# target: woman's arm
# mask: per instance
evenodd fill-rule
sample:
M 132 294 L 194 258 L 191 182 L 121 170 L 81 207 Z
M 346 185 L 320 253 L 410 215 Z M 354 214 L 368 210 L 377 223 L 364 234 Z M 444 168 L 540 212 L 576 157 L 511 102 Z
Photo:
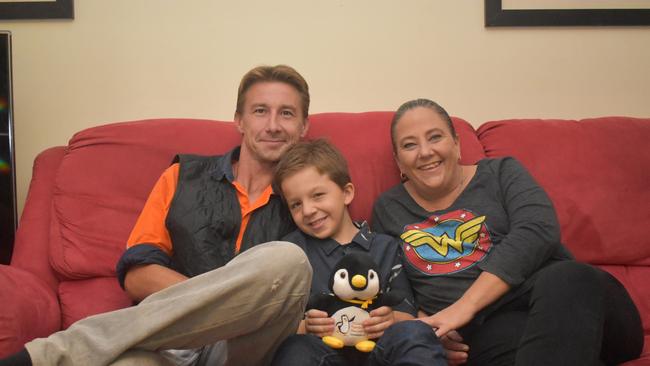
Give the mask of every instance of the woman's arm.
M 552 202 L 544 190 L 518 161 L 512 158 L 497 159 L 491 167 L 498 186 L 495 192 L 507 215 L 507 231 L 498 243 L 491 249 L 491 253 L 477 266 L 484 271 L 492 273 L 513 287 L 522 283 L 560 250 L 560 228 Z
M 509 285 L 498 277 L 488 272 L 483 272 L 468 289 L 461 298 L 448 307 L 435 314 L 421 319 L 436 330 L 436 334 L 440 337 L 452 330 L 456 330 L 462 327 L 471 321 L 478 312 L 494 302 L 504 295 L 510 289 Z

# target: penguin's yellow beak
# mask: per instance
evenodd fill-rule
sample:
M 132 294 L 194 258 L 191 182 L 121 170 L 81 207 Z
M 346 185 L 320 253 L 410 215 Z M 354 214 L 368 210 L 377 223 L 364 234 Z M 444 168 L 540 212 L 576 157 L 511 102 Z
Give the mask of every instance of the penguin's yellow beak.
M 351 283 L 352 285 L 357 288 L 362 288 L 366 286 L 366 279 L 364 276 L 360 275 L 356 275 L 352 277 Z

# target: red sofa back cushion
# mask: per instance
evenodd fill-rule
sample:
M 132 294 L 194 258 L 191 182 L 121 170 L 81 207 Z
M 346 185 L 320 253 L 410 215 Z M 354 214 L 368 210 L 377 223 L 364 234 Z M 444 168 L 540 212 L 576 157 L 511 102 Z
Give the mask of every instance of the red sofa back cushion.
M 478 128 L 478 135 L 488 157 L 512 155 L 520 160 L 547 191 L 554 203 L 561 223 L 563 241 L 580 260 L 595 264 L 619 264 L 650 265 L 650 246 L 638 246 L 639 235 L 650 221 L 650 149 L 646 148 L 650 134 L 650 119 L 610 117 L 577 121 L 561 120 L 513 120 L 489 122 Z
M 70 142 L 57 176 L 54 200 L 54 211 L 51 241 L 51 264 L 63 279 L 79 279 L 102 276 L 114 276 L 115 264 L 124 250 L 127 238 L 144 203 L 155 182 L 177 153 L 216 154 L 223 153 L 238 143 L 239 135 L 232 123 L 200 120 L 166 119 L 111 124 L 84 130 L 74 135 Z
M 69 279 L 114 276 L 114 266 L 124 250 L 126 241 L 139 212 L 155 182 L 177 153 L 220 154 L 240 143 L 240 135 L 232 123 L 203 120 L 161 119 L 110 124 L 81 131 L 72 137 L 58 172 L 54 197 L 54 216 L 52 222 L 51 263 L 60 278 Z M 326 137 L 341 149 L 349 162 L 353 181 L 358 190 L 351 208 L 353 219 L 369 219 L 372 205 L 378 195 L 399 181 L 399 175 L 392 157 L 389 128 L 393 112 L 371 112 L 367 113 L 330 113 L 310 116 L 310 138 Z M 461 140 L 464 160 L 471 163 L 483 157 L 483 151 L 470 124 L 460 119 L 455 120 Z

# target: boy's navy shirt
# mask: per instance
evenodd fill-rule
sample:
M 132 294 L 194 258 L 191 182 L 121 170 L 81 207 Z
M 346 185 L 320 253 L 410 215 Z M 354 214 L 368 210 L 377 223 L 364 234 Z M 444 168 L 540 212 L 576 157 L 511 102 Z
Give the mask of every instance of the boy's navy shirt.
M 305 234 L 299 230 L 294 231 L 283 238 L 283 240 L 296 244 L 305 252 L 313 269 L 313 273 L 311 289 L 311 294 L 324 293 L 331 293 L 329 287 L 331 272 L 337 262 L 345 255 L 350 252 L 359 251 L 370 255 L 378 266 L 378 272 L 382 285 L 382 291 L 396 290 L 405 295 L 404 301 L 392 309 L 416 316 L 416 309 L 410 284 L 402 268 L 402 252 L 399 242 L 392 237 L 387 235 L 371 232 L 368 226 L 365 222 L 359 226 L 359 231 L 350 243 L 343 245 L 331 238 L 319 239 Z

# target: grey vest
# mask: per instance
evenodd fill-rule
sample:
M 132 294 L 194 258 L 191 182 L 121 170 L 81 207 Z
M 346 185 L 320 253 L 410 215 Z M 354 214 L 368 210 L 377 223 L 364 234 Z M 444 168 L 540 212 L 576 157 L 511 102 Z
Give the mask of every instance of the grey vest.
M 236 149 L 223 156 L 208 156 L 180 155 L 176 158 L 180 164 L 178 183 L 166 220 L 166 225 L 173 244 L 172 268 L 187 276 L 192 277 L 223 266 L 235 256 L 235 246 L 241 223 L 241 211 L 235 188 L 228 178 L 232 179 L 232 168 L 231 159 L 238 156 L 240 150 Z M 272 194 L 268 204 L 255 210 L 252 214 L 243 237 L 240 250 L 242 252 L 258 244 L 280 239 L 295 228 L 288 211 L 278 195 Z

